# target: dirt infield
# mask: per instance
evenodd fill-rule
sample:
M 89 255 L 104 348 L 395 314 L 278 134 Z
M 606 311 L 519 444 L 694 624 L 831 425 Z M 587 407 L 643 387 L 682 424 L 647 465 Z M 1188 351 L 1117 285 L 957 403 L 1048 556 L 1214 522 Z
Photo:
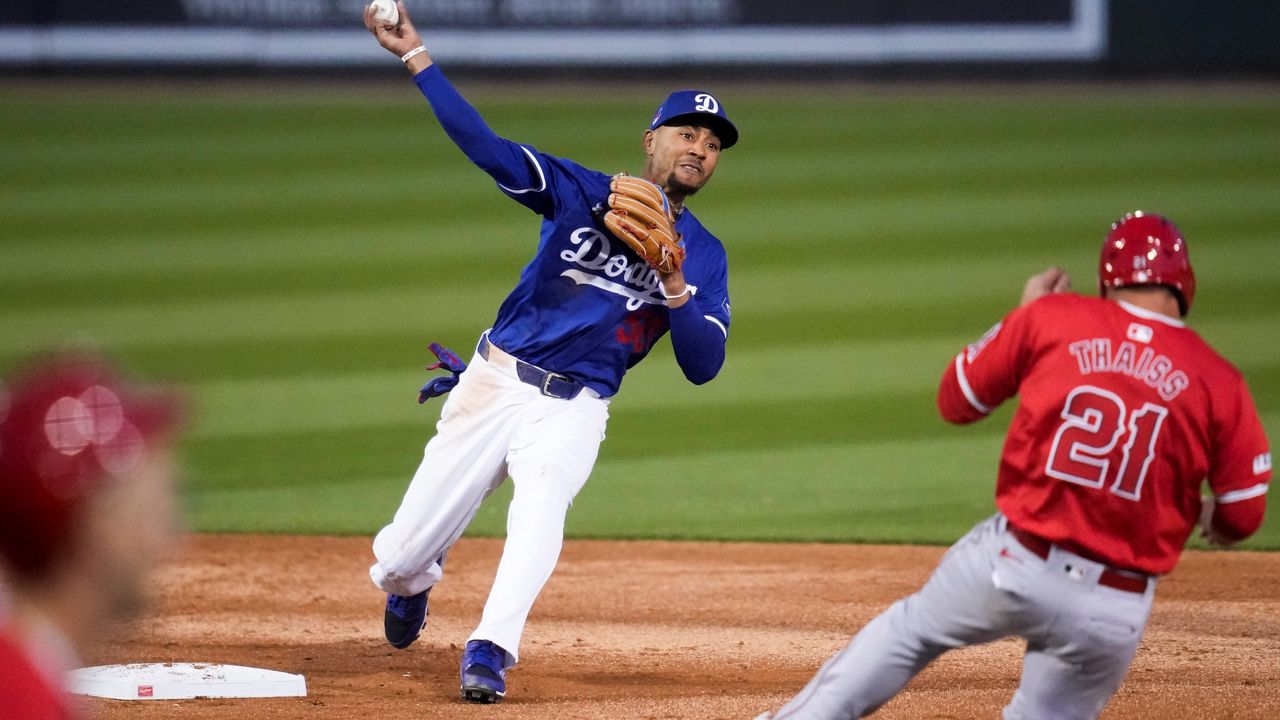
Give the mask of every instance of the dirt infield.
M 569 541 L 557 571 L 536 604 L 525 635 L 522 662 L 509 676 L 509 698 L 500 706 L 471 706 L 456 700 L 459 650 L 477 619 L 501 550 L 500 540 L 463 540 L 450 555 L 449 573 L 432 594 L 430 624 L 422 639 L 406 651 L 393 651 L 381 637 L 382 596 L 368 582 L 369 543 L 361 538 L 246 536 L 196 536 L 160 578 L 157 601 L 149 616 L 109 634 L 89 663 L 192 661 L 244 664 L 302 673 L 309 684 L 306 699 L 89 702 L 92 715 L 105 718 L 377 718 L 381 720 L 443 718 L 565 719 L 570 718 L 750 718 L 785 701 L 866 620 L 923 581 L 944 549 L 933 547 Z M 1151 624 L 1125 686 L 1109 706 L 1104 718 L 1280 718 L 1280 553 L 1189 553 L 1176 572 L 1161 583 Z M 1007 641 L 945 654 L 875 718 L 995 718 L 1017 684 L 1020 644 Z

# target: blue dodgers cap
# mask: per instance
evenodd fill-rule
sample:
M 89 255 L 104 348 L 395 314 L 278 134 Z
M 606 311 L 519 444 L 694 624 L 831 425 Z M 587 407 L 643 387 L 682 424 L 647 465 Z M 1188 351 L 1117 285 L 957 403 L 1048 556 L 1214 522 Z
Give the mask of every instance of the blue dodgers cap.
M 673 93 L 659 106 L 649 127 L 650 130 L 687 118 L 691 120 L 696 118 L 707 122 L 720 139 L 722 149 L 726 149 L 736 144 L 739 135 L 737 129 L 729 119 L 718 99 L 708 92 L 700 90 L 682 90 Z

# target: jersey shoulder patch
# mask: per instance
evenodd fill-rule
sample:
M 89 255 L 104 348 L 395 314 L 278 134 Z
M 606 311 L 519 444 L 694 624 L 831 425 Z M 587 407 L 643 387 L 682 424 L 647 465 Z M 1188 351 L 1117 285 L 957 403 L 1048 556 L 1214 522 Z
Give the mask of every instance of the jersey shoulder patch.
M 1254 476 L 1260 476 L 1271 472 L 1272 468 L 1272 459 L 1270 451 L 1258 455 L 1253 460 L 1252 467 Z
M 1004 322 L 1000 321 L 987 330 L 977 341 L 968 345 L 965 352 L 965 356 L 966 362 L 971 363 L 981 352 L 999 333 L 1003 326 Z

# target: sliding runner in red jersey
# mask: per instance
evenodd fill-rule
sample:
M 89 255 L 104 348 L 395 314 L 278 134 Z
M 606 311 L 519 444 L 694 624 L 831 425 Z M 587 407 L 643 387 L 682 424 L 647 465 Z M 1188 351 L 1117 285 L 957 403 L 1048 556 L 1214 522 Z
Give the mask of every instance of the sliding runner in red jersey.
M 1182 321 L 1194 300 L 1195 280 L 1180 231 L 1164 217 L 1133 212 L 1114 224 L 1100 252 L 1100 299 L 1072 294 L 1065 271 L 1054 268 L 1034 276 L 1026 284 L 1021 306 L 958 355 L 944 373 L 937 401 L 942 417 L 953 423 L 974 422 L 1017 394 L 1019 403 L 1007 435 L 996 482 L 997 512 L 953 546 L 924 587 L 874 618 L 774 718 L 858 718 L 882 706 L 935 657 L 951 649 L 1017 635 L 1028 641 L 1021 681 L 1004 718 L 1095 718 L 1120 686 L 1144 633 L 1159 575 L 1172 571 L 1195 525 L 1212 541 L 1225 546 L 1251 535 L 1262 523 L 1272 459 L 1259 417 L 1240 373 Z M 1206 479 L 1212 495 L 1201 500 L 1200 488 Z

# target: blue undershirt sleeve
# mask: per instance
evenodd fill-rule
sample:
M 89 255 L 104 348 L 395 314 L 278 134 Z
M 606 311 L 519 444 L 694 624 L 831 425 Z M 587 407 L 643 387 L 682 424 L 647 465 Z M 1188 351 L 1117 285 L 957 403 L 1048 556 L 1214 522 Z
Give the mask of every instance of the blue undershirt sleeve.
M 697 296 L 692 296 L 683 306 L 668 310 L 671 340 L 677 362 L 687 379 L 694 384 L 701 385 L 713 379 L 722 367 L 725 357 L 726 336 L 720 326 L 707 319 L 699 305 Z
M 437 65 L 433 64 L 415 75 L 413 79 L 429 103 L 436 117 L 448 136 L 472 162 L 491 176 L 504 190 L 513 191 L 531 189 L 541 191 L 545 186 L 545 182 L 530 152 L 519 144 L 501 137 L 492 131 L 479 114 L 452 86 Z

